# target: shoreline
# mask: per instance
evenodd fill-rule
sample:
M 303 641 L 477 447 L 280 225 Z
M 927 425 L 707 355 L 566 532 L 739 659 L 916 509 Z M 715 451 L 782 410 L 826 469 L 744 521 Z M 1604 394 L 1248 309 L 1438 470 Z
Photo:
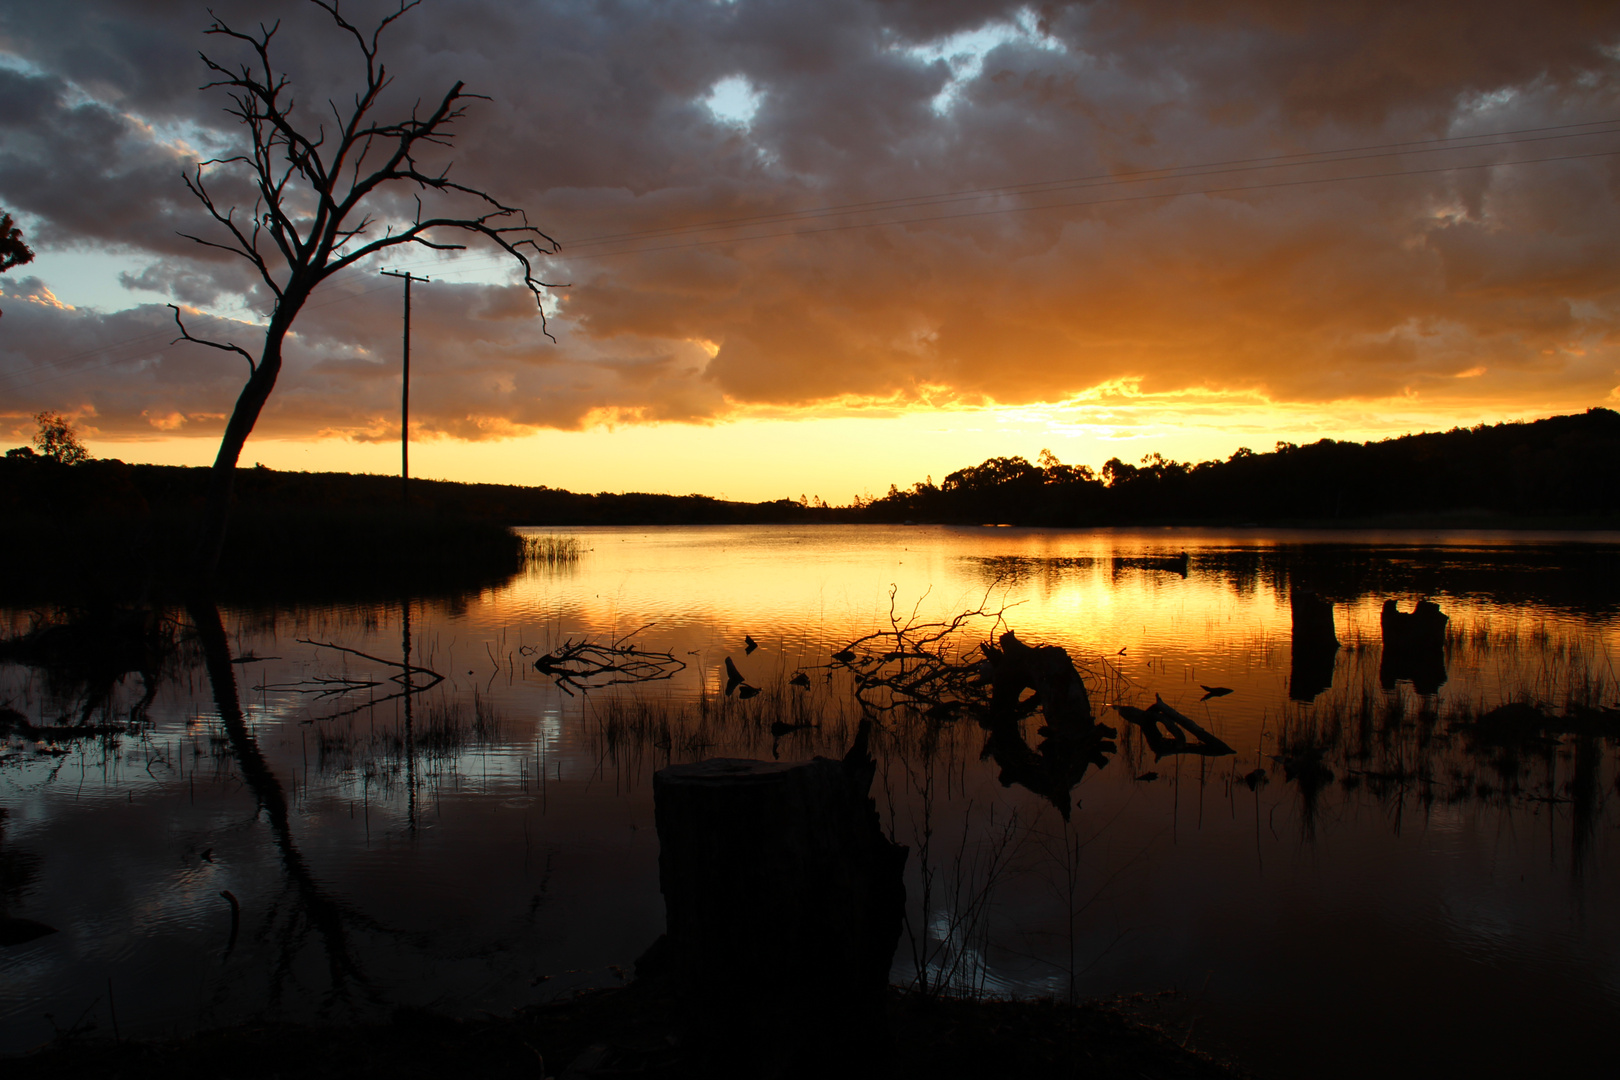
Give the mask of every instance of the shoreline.
M 449 1075 L 565 1077 L 624 1076 L 675 1078 L 715 1076 L 714 1066 L 682 1042 L 678 999 L 667 983 L 654 979 L 634 981 L 621 988 L 586 990 L 560 1000 L 518 1009 L 508 1017 L 457 1018 L 425 1011 L 400 1009 L 385 1023 L 330 1025 L 249 1022 L 168 1039 L 68 1038 L 23 1055 L 0 1057 L 15 1080 L 119 1076 L 125 1080 L 187 1080 L 192 1077 L 443 1077 Z M 983 1080 L 986 1076 L 1197 1079 L 1253 1076 L 1237 1065 L 1181 1045 L 1186 1042 L 1130 1013 L 1130 1001 L 1092 1001 L 1070 1006 L 1050 1001 L 928 997 L 891 987 L 888 1006 L 889 1046 L 856 1045 L 829 1031 L 815 1060 L 763 1064 L 760 1074 L 785 1077 L 846 1075 L 939 1080 Z

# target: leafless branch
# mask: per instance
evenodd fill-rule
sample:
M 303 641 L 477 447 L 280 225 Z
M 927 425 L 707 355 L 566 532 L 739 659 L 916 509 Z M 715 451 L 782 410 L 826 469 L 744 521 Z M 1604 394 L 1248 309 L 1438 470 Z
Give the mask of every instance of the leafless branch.
M 615 685 L 667 680 L 687 665 L 669 653 L 641 650 L 628 642 L 648 626 L 644 626 L 605 644 L 569 639 L 556 649 L 536 659 L 533 666 L 543 674 L 553 678 L 557 686 L 572 696 L 573 688 L 581 691 Z
M 289 684 L 268 684 L 255 687 L 255 691 L 270 690 L 290 691 L 314 695 L 318 698 L 337 697 L 350 693 L 375 688 L 391 681 L 399 686 L 399 690 L 381 697 L 377 697 L 306 722 L 315 723 L 351 716 L 391 701 L 419 694 L 443 681 L 444 676 L 428 668 L 371 655 L 349 647 L 306 639 L 296 639 L 300 642 L 357 656 L 395 670 L 386 680 L 319 676 Z
M 981 710 L 988 705 L 988 669 L 978 652 L 980 637 L 968 641 L 966 631 L 973 629 L 988 636 L 1005 624 L 1004 614 L 1015 604 L 992 609 L 988 604 L 993 582 L 978 607 L 939 621 L 919 621 L 920 597 L 906 621 L 902 622 L 895 608 L 897 589 L 891 585 L 889 627 L 852 640 L 834 658 L 855 670 L 856 697 L 869 712 L 887 712 L 901 707 L 922 711 L 932 719 L 947 719 L 961 710 Z
M 189 334 L 181 319 L 180 309 L 175 304 L 169 304 L 181 334 L 171 345 L 183 340 L 203 345 L 224 351 L 234 352 L 243 357 L 249 366 L 250 377 L 257 367 L 254 357 L 241 347 L 229 342 L 223 343 L 195 337 Z
M 329 100 L 330 115 L 304 121 L 287 78 L 270 56 L 281 23 L 240 30 L 213 11 L 206 33 L 231 43 L 247 55 L 235 61 L 199 54 L 210 79 L 204 88 L 224 91 L 227 113 L 244 126 L 247 145 L 238 155 L 197 163 L 182 179 L 224 234 L 214 240 L 184 233 L 198 245 L 230 252 L 251 262 L 275 298 L 265 330 L 265 344 L 229 418 L 210 479 L 199 552 L 205 574 L 211 574 L 222 553 L 234 471 L 243 447 L 276 385 L 282 362 L 282 345 L 304 304 L 323 281 L 367 258 L 406 244 L 438 251 L 463 249 L 458 240 L 471 233 L 513 259 L 535 301 L 542 331 L 551 338 L 544 307 L 546 289 L 565 286 L 540 279 L 534 260 L 560 251 L 557 241 L 529 223 L 522 211 L 477 188 L 451 179 L 448 168 L 435 171 L 418 160 L 423 149 L 449 146 L 469 101 L 479 98 L 458 81 L 428 107 L 419 102 L 405 115 L 389 119 L 374 115 L 392 77 L 379 59 L 381 35 L 419 2 L 404 0 L 366 33 L 343 15 L 340 0 L 309 0 L 355 43 L 364 65 L 363 82 L 348 105 Z M 217 203 L 206 182 L 216 168 L 243 174 L 257 192 L 251 219 Z M 403 187 L 419 194 L 415 219 L 378 229 L 376 193 Z M 419 193 L 433 191 L 445 199 L 424 215 Z

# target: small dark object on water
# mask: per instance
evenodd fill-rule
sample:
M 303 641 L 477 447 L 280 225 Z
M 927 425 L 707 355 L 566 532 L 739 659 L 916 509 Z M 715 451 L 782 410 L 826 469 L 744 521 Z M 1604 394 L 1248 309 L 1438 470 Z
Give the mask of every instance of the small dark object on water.
M 809 684 L 809 676 L 804 672 L 799 670 L 789 681 L 790 685 L 797 686 L 803 688 L 808 688 Z
M 1232 688 L 1220 687 L 1211 687 L 1200 684 L 1201 688 L 1205 691 L 1203 697 L 1199 700 L 1203 701 L 1218 697 L 1226 696 L 1233 692 Z
M 1242 778 L 1244 782 L 1251 791 L 1255 790 L 1267 783 L 1269 778 L 1264 768 L 1257 767 Z
M 745 680 L 736 667 L 729 655 L 724 661 L 724 665 L 727 676 L 727 681 L 724 693 L 729 697 Z
M 1159 779 L 1159 774 L 1155 771 L 1147 771 L 1133 778 L 1139 782 L 1150 782 Z
M 792 724 L 780 721 L 774 721 L 770 729 L 773 737 L 778 738 L 800 730 L 811 728 L 817 725 L 807 723 Z
M 1188 577 L 1189 558 L 1188 553 L 1184 551 L 1172 556 L 1153 555 L 1141 556 L 1114 556 L 1112 560 L 1113 567 L 1116 572 L 1123 569 L 1135 569 L 1167 572 L 1177 574 L 1183 578 Z
M 1236 750 L 1177 710 L 1163 702 L 1162 697 L 1156 694 L 1154 705 L 1145 710 L 1128 705 L 1116 703 L 1113 707 L 1119 715 L 1139 728 L 1158 761 L 1169 755 L 1180 754 L 1195 754 L 1207 756 L 1224 756 L 1234 754 Z
M 58 932 L 56 928 L 33 920 L 22 918 L 0 918 L 0 947 L 20 945 Z
M 211 847 L 201 852 L 199 858 L 206 862 L 213 863 L 213 850 Z
M 739 699 L 745 700 L 753 697 L 757 695 L 761 692 L 760 688 L 745 684 L 737 687 L 737 695 Z
M 832 654 L 832 659 L 839 662 L 847 664 L 853 662 L 856 658 L 856 654 L 851 650 L 847 648 L 836 653 Z
M 1126 654 L 1127 648 L 1123 647 L 1115 654 L 1122 656 Z
M 758 643 L 749 635 L 745 635 L 744 641 L 745 649 L 745 655 L 750 654 L 758 648 Z

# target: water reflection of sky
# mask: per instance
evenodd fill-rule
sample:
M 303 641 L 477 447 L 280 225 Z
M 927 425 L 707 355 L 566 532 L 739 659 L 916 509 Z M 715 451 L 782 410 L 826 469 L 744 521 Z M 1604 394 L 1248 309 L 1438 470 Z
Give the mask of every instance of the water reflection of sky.
M 497 1010 L 585 985 L 607 985 L 661 929 L 649 776 L 664 763 L 718 754 L 788 757 L 843 753 L 857 715 L 846 676 L 826 668 L 832 650 L 895 619 L 928 622 L 982 606 L 1028 641 L 1063 644 L 1087 673 L 1095 704 L 1169 702 L 1238 750 L 1231 758 L 1154 757 L 1111 710 L 1099 718 L 1122 729 L 1118 755 L 1082 782 L 1071 822 L 1021 787 L 1002 788 L 978 727 L 966 719 L 932 732 L 899 717 L 881 746 L 880 805 L 912 856 L 917 951 L 903 938 L 895 974 L 923 965 L 1000 991 L 1091 995 L 1179 987 L 1200 1037 L 1279 1062 L 1319 1037 L 1346 1044 L 1345 1075 L 1410 1048 L 1408 1016 L 1420 1013 L 1487 1073 L 1524 1062 L 1489 1026 L 1509 1013 L 1616 1020 L 1615 751 L 1612 741 L 1480 746 L 1457 722 L 1514 696 L 1562 702 L 1584 680 L 1613 703 L 1617 633 L 1612 536 L 1561 548 L 1559 538 L 1184 531 L 1046 532 L 1005 528 L 697 528 L 572 530 L 585 550 L 576 566 L 536 570 L 479 597 L 411 602 L 411 659 L 445 678 L 412 700 L 411 743 L 391 669 L 317 641 L 397 661 L 402 647 L 399 604 L 226 613 L 247 729 L 285 795 L 291 849 L 280 849 L 217 719 L 206 675 L 193 658 L 163 678 L 145 729 L 38 759 L 18 739 L 0 772 L 6 850 L 39 860 L 3 900 L 10 914 L 49 921 L 62 933 L 0 952 L 0 1049 L 33 1046 L 81 1015 L 107 1023 L 101 998 L 111 978 L 123 1030 L 163 1031 L 263 1014 L 340 1019 L 400 1003 Z M 688 666 L 637 691 L 569 696 L 530 667 L 537 650 L 630 634 Z M 1380 684 L 1379 606 L 1434 597 L 1451 617 L 1445 683 L 1432 698 Z M 1290 590 L 1304 583 L 1334 601 L 1339 639 L 1330 688 L 1309 702 L 1290 701 Z M 0 703 L 41 724 L 80 707 L 73 690 L 24 665 L 0 665 Z M 799 694 L 822 725 L 773 740 L 768 718 Z M 727 655 L 767 693 L 745 705 L 721 696 Z M 990 864 L 1001 875 L 983 919 L 967 918 Z M 1332 777 L 1314 786 L 1289 773 L 1309 757 Z M 231 949 L 225 889 L 241 901 L 242 929 Z M 1143 562 L 1188 551 L 1186 576 Z M 921 910 L 923 855 L 942 874 Z M 987 617 L 972 623 L 964 648 L 1003 628 Z M 140 697 L 139 678 L 120 683 L 114 714 Z M 780 686 L 799 669 L 815 675 L 806 692 Z M 6 612 L 13 633 L 27 628 L 28 613 Z M 337 694 L 335 679 L 378 684 Z M 1234 692 L 1203 701 L 1206 684 Z

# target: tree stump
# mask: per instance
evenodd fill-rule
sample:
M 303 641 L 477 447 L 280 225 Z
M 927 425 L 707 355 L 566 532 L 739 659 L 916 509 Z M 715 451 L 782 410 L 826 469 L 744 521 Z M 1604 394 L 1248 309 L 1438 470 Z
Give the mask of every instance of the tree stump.
M 1341 647 L 1335 632 L 1332 604 L 1312 592 L 1297 588 L 1290 588 L 1291 635 L 1291 663 L 1289 687 L 1290 699 L 1309 702 L 1331 686 L 1337 650 Z
M 824 758 L 788 763 L 722 758 L 665 768 L 654 776 L 655 817 L 661 847 L 659 865 L 668 926 L 658 962 L 673 979 L 684 1006 L 690 1034 L 719 1069 L 765 1076 L 782 1074 L 804 1056 L 883 1040 L 888 976 L 903 917 L 905 848 L 887 840 L 868 792 L 874 770 L 864 729 L 844 763 Z
M 1393 599 L 1384 602 L 1380 619 L 1383 642 L 1383 650 L 1380 665 L 1380 682 L 1385 689 L 1392 689 L 1399 680 L 1411 680 L 1416 692 L 1424 696 L 1436 693 L 1447 678 L 1444 653 L 1445 636 L 1449 619 L 1434 601 L 1419 601 L 1412 613 L 1402 613 Z
M 1002 635 L 997 646 L 981 645 L 991 670 L 992 696 L 988 714 L 980 717 L 980 725 L 990 733 L 986 748 L 1000 766 L 1000 783 L 1005 787 L 1017 783 L 1051 802 L 1066 822 L 1071 816 L 1074 791 L 1089 767 L 1104 768 L 1115 749 L 1116 730 L 1094 721 L 1085 685 L 1066 650 L 1054 645 L 1027 646 L 1010 631 Z M 1020 722 L 1034 702 L 1039 704 L 1045 723 L 1037 730 L 1043 741 L 1033 750 L 1026 741 Z M 1033 703 L 1021 699 L 1025 688 L 1036 691 Z

